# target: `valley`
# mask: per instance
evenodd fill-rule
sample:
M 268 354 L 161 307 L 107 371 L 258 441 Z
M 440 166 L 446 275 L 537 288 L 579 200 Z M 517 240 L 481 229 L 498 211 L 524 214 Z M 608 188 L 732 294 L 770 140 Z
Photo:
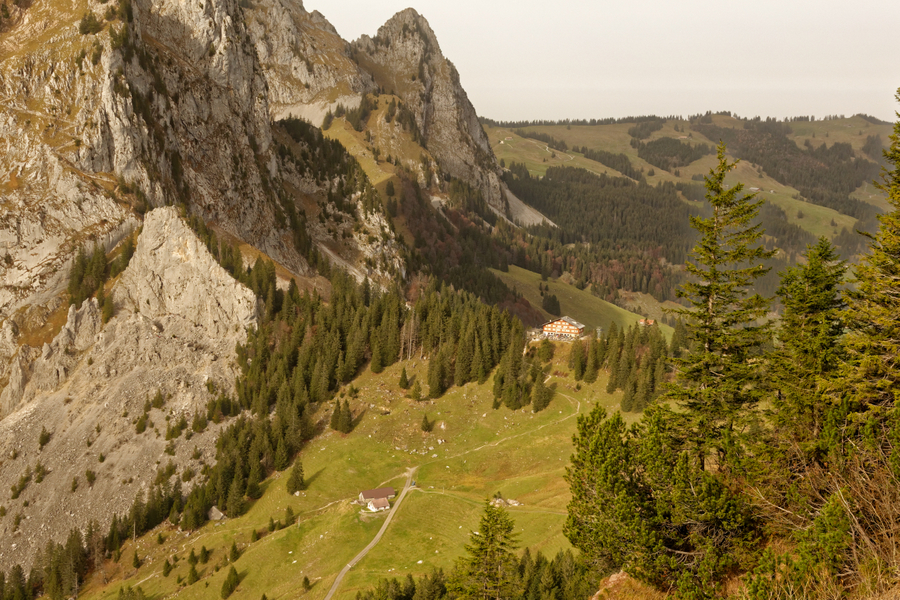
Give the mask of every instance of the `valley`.
M 347 41 L 320 12 L 283 0 L 79 0 L 12 0 L 0 14 L 0 600 L 140 600 L 195 599 L 484 600 L 893 598 L 900 589 L 896 542 L 900 424 L 896 275 L 900 196 L 900 126 L 866 115 L 766 119 L 723 113 L 504 123 L 480 116 L 426 17 L 407 7 L 372 33 Z M 535 329 L 564 315 L 586 326 L 584 338 L 550 342 Z M 362 490 L 387 486 L 398 490 L 391 513 L 369 511 L 355 500 Z
M 437 568 L 451 569 L 478 518 L 485 499 L 498 494 L 522 504 L 508 508 L 520 534 L 520 545 L 550 556 L 571 547 L 561 533 L 569 496 L 562 476 L 572 451 L 571 440 L 576 417 L 599 405 L 615 411 L 622 393 L 607 394 L 605 377 L 576 389 L 567 365 L 567 344 L 557 344 L 548 384 L 557 391 L 549 407 L 539 413 L 492 408 L 491 384 L 472 384 L 453 389 L 437 400 L 411 401 L 397 384 L 401 367 L 413 378 L 427 377 L 423 360 L 400 361 L 377 376 L 367 372 L 352 383 L 356 391 L 350 407 L 363 413 L 353 431 L 346 435 L 332 431 L 311 441 L 300 454 L 308 486 L 295 498 L 284 491 L 289 469 L 261 483 L 265 493 L 240 518 L 211 522 L 189 535 L 165 524 L 122 546 L 120 564 L 110 563 L 101 569 L 114 581 L 105 585 L 97 574 L 87 581 L 80 595 L 87 598 L 114 598 L 122 586 L 139 586 L 149 596 L 201 598 L 218 598 L 225 572 L 223 559 L 234 541 L 241 552 L 234 564 L 243 580 L 233 597 L 256 597 L 262 589 L 270 599 L 294 594 L 303 575 L 314 584 L 304 597 L 324 598 L 337 572 L 376 535 L 385 513 L 368 514 L 352 502 L 361 490 L 386 484 L 401 490 L 408 470 L 415 467 L 414 486 L 379 544 L 349 572 L 334 598 L 351 598 L 380 578 L 418 576 Z M 209 564 L 198 565 L 199 581 L 186 586 L 188 566 L 185 560 L 193 547 L 198 554 L 202 545 L 212 552 Z M 297 524 L 269 532 L 270 518 L 283 523 L 288 506 L 296 516 Z M 176 554 L 181 560 L 167 577 L 162 576 L 162 562 Z M 138 569 L 130 568 L 130 558 L 135 548 L 144 564 Z M 423 415 L 436 424 L 429 434 L 420 429 Z M 262 533 L 258 542 L 249 541 L 252 530 Z

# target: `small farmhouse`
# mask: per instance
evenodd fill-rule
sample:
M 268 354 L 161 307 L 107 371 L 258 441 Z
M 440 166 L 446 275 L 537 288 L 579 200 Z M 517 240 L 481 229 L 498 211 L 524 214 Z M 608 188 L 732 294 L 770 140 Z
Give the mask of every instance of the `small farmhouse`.
M 386 500 L 395 496 L 395 491 L 393 487 L 384 487 L 360 492 L 359 497 L 359 502 L 367 506 L 371 500 L 382 499 Z
M 375 498 L 368 501 L 367 506 L 368 510 L 372 512 L 378 512 L 390 509 L 390 504 L 388 498 Z
M 565 316 L 561 318 L 544 324 L 542 328 L 544 336 L 557 339 L 569 339 L 583 337 L 585 326 L 569 317 Z

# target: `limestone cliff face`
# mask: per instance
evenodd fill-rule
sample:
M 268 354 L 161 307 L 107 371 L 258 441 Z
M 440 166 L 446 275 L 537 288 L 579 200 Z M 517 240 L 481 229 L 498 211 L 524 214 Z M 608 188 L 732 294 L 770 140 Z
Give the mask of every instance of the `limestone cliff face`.
M 276 185 L 281 178 L 273 148 L 265 83 L 239 9 L 233 0 L 194 2 L 136 0 L 133 4 L 133 21 L 128 25 L 129 39 L 122 47 L 104 52 L 100 64 L 104 77 L 98 100 L 89 117 L 93 126 L 86 131 L 78 159 L 84 170 L 114 173 L 142 189 L 153 206 L 183 201 L 207 220 L 215 221 L 226 231 L 254 245 L 299 274 L 308 273 L 308 266 L 285 239 L 287 231 L 276 222 Z
M 473 107 L 460 83 L 459 75 L 452 63 L 442 55 L 437 39 L 424 17 L 409 8 L 400 12 L 380 28 L 374 39 L 366 35 L 349 45 L 319 13 L 306 13 L 301 2 L 282 0 L 254 0 L 246 11 L 246 21 L 269 87 L 270 111 L 275 118 L 291 115 L 302 117 L 316 125 L 320 125 L 327 111 L 340 103 L 349 108 L 358 106 L 362 94 L 378 91 L 397 94 L 412 111 L 426 148 L 439 164 L 441 170 L 478 188 L 492 207 L 502 213 L 507 213 L 507 201 L 498 175 L 499 166 Z
M 95 35 L 79 33 L 80 8 L 47 0 L 33 0 L 0 30 L 0 236 L 0 389 L 10 382 L 23 331 L 38 328 L 61 303 L 70 263 L 79 245 L 102 245 L 108 250 L 139 225 L 143 209 L 180 202 L 226 232 L 264 252 L 297 275 L 312 275 L 312 270 L 296 249 L 290 224 L 286 222 L 287 203 L 312 204 L 332 186 L 286 164 L 278 152 L 269 101 L 270 87 L 278 105 L 328 96 L 339 82 L 331 69 L 342 59 L 340 71 L 349 64 L 347 46 L 320 15 L 272 3 L 271 15 L 289 15 L 262 23 L 273 30 L 270 47 L 260 43 L 259 26 L 235 0 L 184 2 L 177 0 L 132 0 L 130 14 L 103 19 L 116 2 L 89 0 L 87 8 L 106 24 Z M 295 61 L 290 63 L 297 78 L 285 78 L 282 86 L 261 67 L 259 56 L 273 66 L 295 51 L 313 65 L 311 77 L 304 77 Z M 357 69 L 347 94 L 373 89 L 372 79 Z M 307 32 L 308 44 L 294 47 L 285 41 L 297 32 Z M 359 270 L 364 252 L 346 252 L 349 267 Z M 399 252 L 389 248 L 383 264 L 402 263 Z M 363 222 L 363 236 L 380 234 Z M 25 372 L 17 368 L 15 381 Z
M 195 411 L 204 411 L 213 389 L 232 393 L 236 373 L 234 348 L 246 339 L 246 328 L 256 322 L 256 300 L 251 291 L 235 281 L 222 269 L 171 207 L 149 212 L 132 261 L 113 289 L 117 314 L 103 326 L 96 299 L 89 299 L 80 307 L 71 306 L 66 324 L 52 342 L 44 346 L 30 361 L 24 354 L 14 368 L 19 384 L 6 387 L 0 402 L 9 403 L 18 391 L 18 409 L 0 422 L 0 489 L 8 490 L 28 468 L 34 469 L 38 461 L 49 471 L 40 484 L 32 481 L 18 499 L 4 502 L 9 513 L 24 516 L 18 531 L 14 532 L 11 518 L 0 521 L 0 536 L 9 541 L 0 546 L 0 569 L 7 569 L 15 562 L 27 561 L 48 538 L 62 540 L 72 527 L 84 527 L 89 518 L 106 523 L 114 513 L 128 509 L 137 492 L 152 485 L 157 469 L 172 461 L 180 474 L 184 468 L 201 469 L 193 448 L 208 462 L 214 458 L 215 426 L 187 440 L 182 436 L 172 444 L 174 455 L 166 455 L 165 429 L 183 416 L 190 422 Z M 159 389 L 167 399 L 164 408 L 150 410 L 148 431 L 137 435 L 134 424 L 146 401 Z M 38 442 L 42 427 L 51 433 L 50 442 L 41 449 Z M 84 477 L 87 470 L 95 471 L 97 481 L 90 486 Z M 72 478 L 79 478 L 78 488 L 72 492 Z
M 436 36 L 425 19 L 411 8 L 398 13 L 382 26 L 375 37 L 363 36 L 352 44 L 354 55 L 361 66 L 372 74 L 377 85 L 386 92 L 398 94 L 413 111 L 427 148 L 437 161 L 444 172 L 463 180 L 480 189 L 489 205 L 502 212 L 506 212 L 506 201 L 498 174 L 499 166 L 473 107 L 460 83 L 459 75 L 454 65 L 442 55 Z
M 299 0 L 255 0 L 245 11 L 246 23 L 268 83 L 270 113 L 275 120 L 291 116 L 302 117 L 319 127 L 328 110 L 340 103 L 351 108 L 358 106 L 361 94 L 375 91 L 376 87 L 371 75 L 361 69 L 351 56 L 348 45 L 329 22 L 317 11 L 307 12 Z

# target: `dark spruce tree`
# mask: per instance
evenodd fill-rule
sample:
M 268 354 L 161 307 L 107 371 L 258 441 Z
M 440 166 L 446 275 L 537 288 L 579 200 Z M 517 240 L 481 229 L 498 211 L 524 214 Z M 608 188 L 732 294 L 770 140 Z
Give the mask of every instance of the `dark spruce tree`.
M 725 467 L 725 457 L 733 448 L 733 436 L 742 429 L 739 423 L 746 408 L 754 408 L 762 395 L 758 383 L 761 370 L 759 358 L 762 345 L 770 339 L 770 327 L 765 318 L 770 302 L 752 291 L 754 281 L 769 271 L 762 263 L 776 254 L 761 245 L 762 229 L 755 223 L 762 201 L 753 194 L 743 195 L 743 183 L 725 186 L 725 177 L 736 165 L 726 159 L 724 143 L 717 146 L 717 164 L 705 179 L 706 198 L 712 210 L 709 217 L 691 216 L 691 223 L 701 236 L 685 268 L 692 278 L 683 285 L 679 295 L 688 301 L 689 308 L 674 311 L 686 321 L 691 346 L 682 357 L 674 359 L 677 382 L 668 389 L 667 398 L 683 408 L 688 421 L 683 431 L 686 439 L 692 447 L 699 468 L 703 471 L 710 450 L 718 454 L 720 468 Z

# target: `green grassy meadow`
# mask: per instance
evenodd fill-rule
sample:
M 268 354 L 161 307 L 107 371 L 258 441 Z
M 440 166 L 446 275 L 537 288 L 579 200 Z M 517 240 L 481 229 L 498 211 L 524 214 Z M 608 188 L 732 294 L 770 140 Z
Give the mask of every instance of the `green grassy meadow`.
M 557 391 L 548 409 L 536 414 L 528 407 L 515 411 L 492 408 L 492 381 L 451 388 L 441 399 L 413 402 L 398 388 L 400 369 L 405 367 L 410 378 L 426 378 L 427 360 L 415 359 L 395 364 L 377 376 L 367 371 L 352 383 L 358 390 L 349 401 L 358 424 L 346 435 L 329 430 L 310 442 L 300 455 L 309 487 L 296 496 L 286 494 L 287 471 L 271 477 L 263 483 L 264 493 L 242 517 L 209 524 L 190 534 L 166 524 L 123 547 L 119 563 L 109 561 L 84 584 L 80 596 L 92 600 L 114 600 L 122 586 L 140 586 L 149 598 L 217 599 L 230 565 L 226 557 L 233 542 L 242 553 L 234 565 L 243 580 L 231 598 L 239 599 L 324 598 L 339 571 L 373 539 L 387 515 L 363 513 L 353 502 L 362 489 L 391 485 L 399 491 L 405 483 L 407 469 L 415 467 L 415 487 L 411 489 L 379 544 L 347 574 L 335 597 L 347 600 L 386 577 L 425 574 L 435 567 L 451 569 L 480 520 L 484 501 L 498 493 L 523 505 L 509 507 L 522 546 L 552 554 L 571 547 L 562 532 L 569 495 L 563 476 L 570 457 L 577 416 L 600 404 L 610 411 L 618 409 L 621 393 L 607 394 L 605 372 L 591 385 L 576 385 L 566 365 L 571 344 L 556 343 L 548 384 Z M 188 558 L 192 547 L 198 555 L 202 546 L 212 551 L 209 563 L 196 565 L 201 580 L 187 586 Z M 297 517 L 297 524 L 268 532 L 269 520 L 282 521 L 289 506 Z M 179 557 L 168 578 L 162 575 L 163 561 Z M 329 419 L 332 404 L 320 406 L 316 418 Z M 431 433 L 421 431 L 422 416 L 436 423 Z M 144 564 L 137 570 L 130 565 L 135 548 Z M 300 583 L 305 575 L 314 585 L 305 592 Z M 260 533 L 260 540 L 250 543 L 253 529 Z M 626 421 L 633 422 L 638 415 L 626 414 Z
M 516 289 L 533 307 L 541 308 L 541 297 L 538 288 L 539 282 L 550 289 L 550 293 L 556 295 L 560 303 L 561 315 L 569 316 L 582 323 L 590 330 L 600 326 L 605 330 L 609 328 L 611 322 L 615 322 L 618 328 L 629 327 L 639 321 L 642 317 L 596 297 L 586 290 L 582 290 L 561 281 L 552 279 L 542 283 L 540 274 L 510 264 L 508 272 L 491 269 L 508 287 Z M 670 338 L 673 330 L 668 325 L 660 325 L 665 337 Z M 549 320 L 553 317 L 541 309 L 542 314 Z
M 679 169 L 679 175 L 654 167 L 637 156 L 637 151 L 630 146 L 630 136 L 627 131 L 631 123 L 604 125 L 571 125 L 529 126 L 522 129 L 552 136 L 567 143 L 570 148 L 585 146 L 592 149 L 626 154 L 636 169 L 642 169 L 650 185 L 665 181 L 690 183 L 693 175 L 706 175 L 715 164 L 715 156 L 709 155 Z M 784 210 L 788 220 L 817 237 L 825 236 L 831 239 L 845 228 L 852 231 L 856 219 L 839 212 L 803 201 L 795 188 L 781 184 L 746 162 L 741 162 L 725 181 L 731 185 L 740 181 L 748 188 L 760 188 L 760 197 Z M 511 128 L 484 126 L 495 154 L 508 164 L 513 161 L 523 163 L 533 175 L 543 176 L 549 167 L 562 165 L 585 168 L 589 171 L 617 176 L 621 174 L 576 152 L 561 152 L 546 148 L 546 143 L 516 135 Z M 873 124 L 858 116 L 811 122 L 791 122 L 791 138 L 801 149 L 807 141 L 817 146 L 823 143 L 830 145 L 836 142 L 849 143 L 856 152 L 860 151 L 869 135 L 879 135 L 886 144 L 892 128 L 890 124 Z M 687 121 L 669 119 L 662 129 L 651 134 L 647 141 L 663 137 L 672 137 L 691 144 L 705 143 L 714 147 L 717 142 L 692 131 Z M 883 194 L 868 181 L 850 195 L 885 210 L 890 208 Z M 742 121 L 716 114 L 712 120 L 721 127 L 742 127 Z M 675 131 L 676 124 L 683 131 Z M 653 169 L 654 175 L 647 175 Z

